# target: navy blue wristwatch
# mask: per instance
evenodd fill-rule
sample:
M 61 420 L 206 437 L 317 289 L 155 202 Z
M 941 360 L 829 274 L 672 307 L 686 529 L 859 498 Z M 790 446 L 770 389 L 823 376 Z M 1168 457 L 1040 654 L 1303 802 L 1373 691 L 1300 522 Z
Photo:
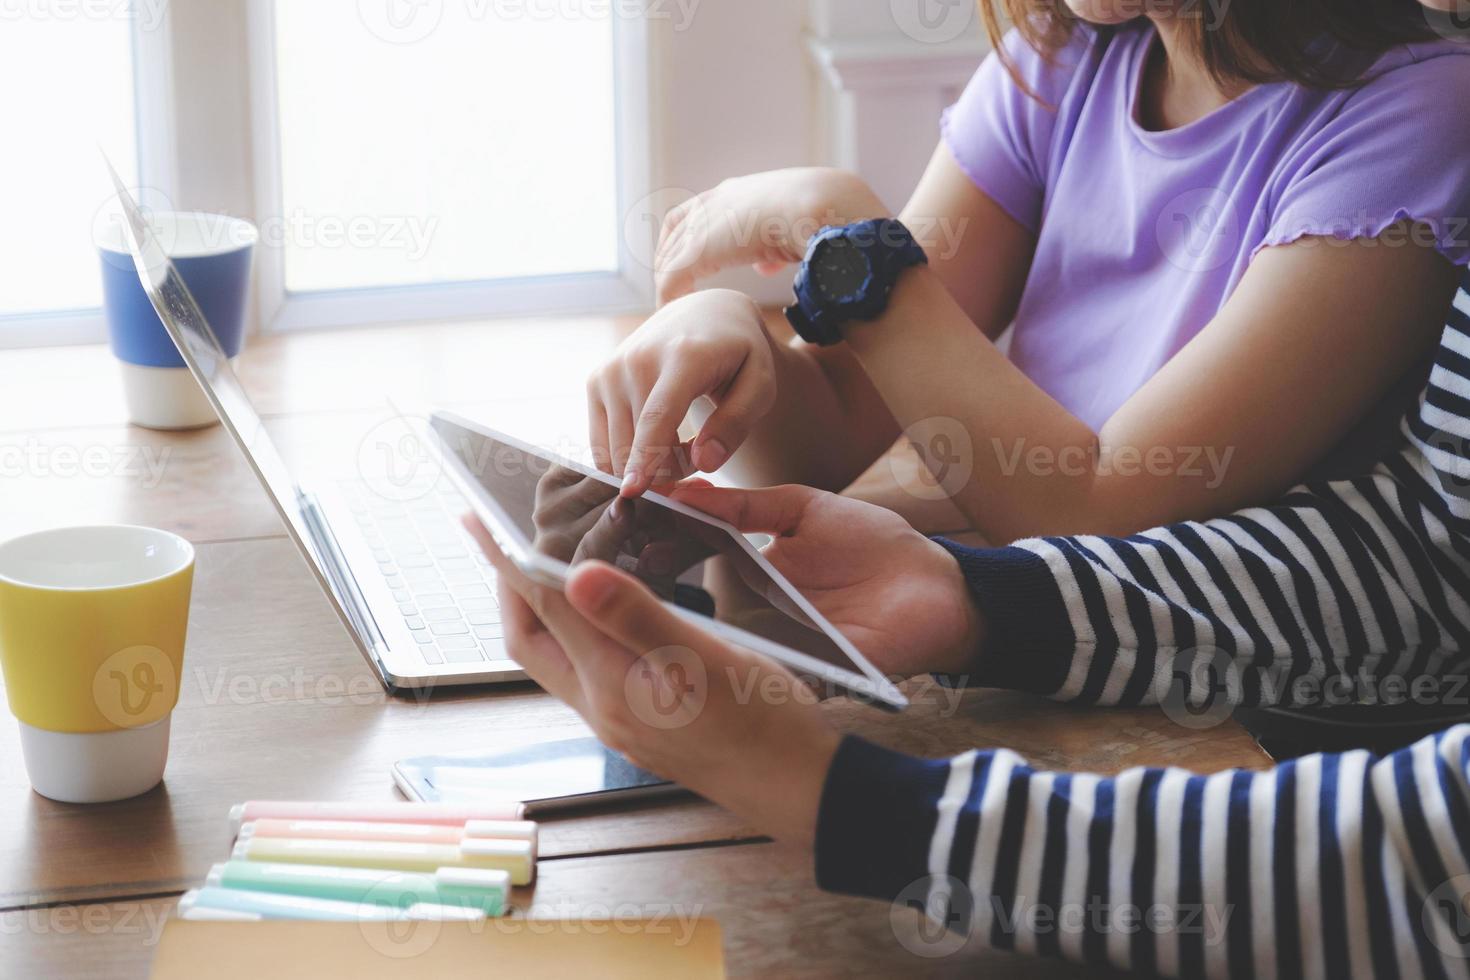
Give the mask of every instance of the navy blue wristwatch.
M 806 256 L 794 282 L 795 302 L 783 312 L 802 340 L 827 347 L 843 340 L 842 326 L 851 320 L 872 320 L 885 311 L 891 291 L 904 269 L 927 262 L 927 257 L 906 227 L 896 219 L 875 219 L 842 226 L 824 227 L 809 243 Z

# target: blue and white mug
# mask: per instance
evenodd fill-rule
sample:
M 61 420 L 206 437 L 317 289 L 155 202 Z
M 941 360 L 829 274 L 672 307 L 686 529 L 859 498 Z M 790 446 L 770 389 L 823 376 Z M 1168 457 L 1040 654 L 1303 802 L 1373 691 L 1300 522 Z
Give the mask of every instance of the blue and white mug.
M 96 242 L 101 258 L 104 308 L 112 349 L 120 364 L 129 415 L 134 424 L 155 429 L 189 429 L 215 424 L 218 419 L 155 312 L 141 284 L 121 226 L 114 221 L 97 232 Z M 156 237 L 187 285 L 229 358 L 235 358 L 243 347 L 253 252 L 259 234 L 252 223 L 232 216 L 200 212 L 154 212 L 147 215 Z

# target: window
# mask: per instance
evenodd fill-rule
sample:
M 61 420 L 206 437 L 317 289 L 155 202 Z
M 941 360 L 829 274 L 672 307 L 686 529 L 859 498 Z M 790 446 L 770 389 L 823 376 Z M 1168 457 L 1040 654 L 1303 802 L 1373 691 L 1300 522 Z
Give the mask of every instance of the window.
M 677 0 L 104 0 L 79 2 L 0 2 L 0 125 L 8 139 L 0 168 L 7 233 L 0 236 L 0 347 L 105 340 L 93 229 L 111 196 L 97 150 L 101 145 L 147 209 L 202 209 L 247 217 L 260 225 L 252 330 L 475 316 L 646 310 L 651 304 L 651 254 L 664 209 L 726 176 L 808 160 L 812 126 L 801 3 Z M 720 281 L 779 299 L 786 294 L 780 282 L 732 273 Z
M 641 166 L 636 149 L 642 126 L 620 108 L 619 87 L 629 87 L 627 50 L 642 26 L 607 7 L 463 2 L 277 3 L 255 31 L 257 213 L 262 216 L 261 313 L 268 328 L 577 307 L 633 306 L 646 294 L 632 283 L 622 235 L 625 178 Z
M 101 296 L 98 260 L 92 246 L 92 228 L 109 197 L 98 146 L 105 146 L 125 180 L 136 184 L 138 172 L 133 44 L 134 18 L 114 9 L 106 16 L 88 17 L 86 5 L 27 8 L 26 15 L 0 19 L 0 111 L 0 131 L 6 134 L 6 151 L 0 155 L 0 187 L 5 188 L 3 221 L 7 230 L 0 241 L 0 344 L 61 342 L 96 332 Z
M 292 292 L 526 277 L 617 270 L 612 20 L 477 19 L 468 4 L 447 4 L 432 32 L 397 44 L 389 32 L 369 29 L 351 4 L 277 3 L 275 32 L 285 288 Z

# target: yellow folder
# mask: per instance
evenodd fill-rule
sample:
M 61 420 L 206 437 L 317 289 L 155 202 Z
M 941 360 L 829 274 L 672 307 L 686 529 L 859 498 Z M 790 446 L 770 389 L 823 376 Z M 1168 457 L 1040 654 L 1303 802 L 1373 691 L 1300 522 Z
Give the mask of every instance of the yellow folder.
M 695 978 L 723 979 L 724 971 L 719 924 L 713 919 L 580 920 L 488 919 L 481 922 L 398 921 L 364 923 L 291 921 L 240 922 L 172 920 L 167 923 L 153 961 L 152 980 L 383 980 L 403 978 L 528 980 L 575 977 L 605 980 L 689 980 Z

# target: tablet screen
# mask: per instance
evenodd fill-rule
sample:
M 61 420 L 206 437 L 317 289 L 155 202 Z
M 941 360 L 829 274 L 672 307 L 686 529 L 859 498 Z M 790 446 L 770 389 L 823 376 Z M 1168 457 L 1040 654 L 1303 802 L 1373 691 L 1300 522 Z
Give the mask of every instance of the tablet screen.
M 621 500 L 615 478 L 552 459 L 521 446 L 460 425 L 442 415 L 435 415 L 432 424 L 444 447 L 491 498 L 519 536 L 534 551 L 570 565 L 593 559 L 613 564 L 640 579 L 660 597 L 683 608 L 863 677 L 871 677 L 872 668 L 857 663 L 799 607 L 788 592 L 756 561 L 748 543 L 716 525 L 668 506 L 654 495 Z

